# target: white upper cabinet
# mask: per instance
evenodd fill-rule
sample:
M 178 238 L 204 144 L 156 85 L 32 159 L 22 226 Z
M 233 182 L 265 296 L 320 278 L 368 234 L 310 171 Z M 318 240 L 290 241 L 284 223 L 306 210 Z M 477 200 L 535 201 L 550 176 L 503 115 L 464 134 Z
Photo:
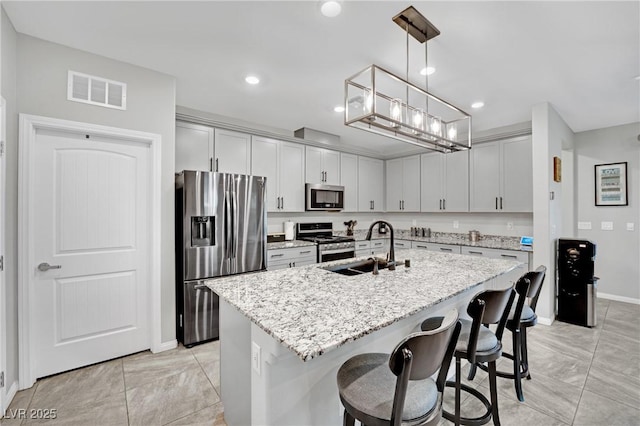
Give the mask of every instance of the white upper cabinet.
M 507 140 L 502 143 L 502 195 L 503 199 L 502 207 L 503 211 L 514 212 L 533 212 L 533 182 L 532 159 L 532 152 L 531 137 L 521 139 Z
M 384 164 L 382 160 L 359 156 L 358 159 L 358 210 L 362 212 L 379 212 L 384 211 L 383 202 L 384 168 Z
M 214 171 L 228 173 L 249 174 L 250 170 L 251 159 L 250 155 L 251 135 L 222 129 L 215 129 L 215 150 Z
M 200 125 L 177 121 L 176 126 L 175 153 L 175 173 L 185 170 L 206 171 L 212 171 L 212 164 L 214 152 L 214 129 L 210 127 Z
M 476 145 L 471 149 L 470 182 L 470 210 L 481 212 L 533 212 L 532 185 L 532 162 L 531 137 L 519 137 L 513 139 Z
M 340 153 L 340 183 L 344 188 L 344 212 L 354 212 L 358 211 L 358 156 L 350 154 Z
M 306 178 L 306 183 L 312 183 L 334 185 L 340 185 L 340 152 L 309 146 L 307 146 L 305 156 Z
M 304 145 L 295 144 L 257 136 L 252 136 L 251 147 L 251 175 L 267 176 L 267 212 L 299 212 L 304 211 Z
M 468 212 L 469 185 L 468 180 L 469 159 L 467 150 L 447 154 L 433 153 L 421 155 L 421 212 Z
M 416 155 L 387 161 L 386 186 L 386 210 L 392 212 L 420 212 L 420 156 Z

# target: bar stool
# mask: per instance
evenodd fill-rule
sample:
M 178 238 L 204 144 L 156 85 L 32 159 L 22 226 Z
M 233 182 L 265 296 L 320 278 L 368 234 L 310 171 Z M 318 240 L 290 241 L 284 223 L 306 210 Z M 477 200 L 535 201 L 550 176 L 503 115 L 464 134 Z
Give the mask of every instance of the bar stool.
M 519 401 L 524 402 L 524 398 L 521 382 L 522 378 L 531 379 L 528 364 L 527 338 L 526 333 L 527 328 L 532 327 L 537 324 L 537 316 L 535 311 L 540 292 L 546 275 L 546 267 L 541 265 L 536 270 L 525 273 L 516 284 L 516 291 L 518 295 L 518 301 L 512 307 L 506 327 L 512 334 L 513 354 L 503 352 L 503 356 L 513 361 L 513 372 L 496 371 L 497 376 L 514 380 L 515 391 Z M 468 379 L 473 380 L 476 370 L 476 366 L 487 372 L 487 367 L 482 364 L 474 364 L 469 373 Z
M 496 379 L 496 360 L 500 358 L 502 349 L 501 339 L 515 295 L 512 287 L 502 290 L 487 290 L 476 294 L 467 307 L 467 312 L 472 321 L 461 319 L 462 329 L 454 353 L 456 361 L 456 377 L 455 382 L 447 381 L 446 386 L 455 388 L 455 413 L 450 413 L 443 409 L 443 416 L 457 425 L 470 425 L 475 426 L 484 424 L 493 419 L 494 425 L 500 426 L 498 407 Z M 477 362 L 487 362 L 489 367 L 490 401 L 477 390 L 461 383 L 461 361 L 464 357 L 473 365 Z M 483 415 L 473 418 L 462 417 L 460 412 L 461 394 L 462 390 L 477 398 L 485 407 L 486 411 Z M 498 324 L 495 333 L 487 327 L 491 324 Z
M 353 426 L 356 418 L 364 425 L 370 426 L 383 425 L 437 425 L 441 419 L 442 405 L 442 396 L 447 373 L 461 326 L 458 320 L 458 312 L 454 309 L 442 317 L 431 318 L 425 321 L 431 329 L 411 334 L 402 340 L 395 348 L 391 354 L 371 353 L 356 355 L 345 362 L 338 371 L 337 380 L 340 398 L 344 407 L 343 426 Z M 437 370 L 441 369 L 436 381 L 430 378 Z

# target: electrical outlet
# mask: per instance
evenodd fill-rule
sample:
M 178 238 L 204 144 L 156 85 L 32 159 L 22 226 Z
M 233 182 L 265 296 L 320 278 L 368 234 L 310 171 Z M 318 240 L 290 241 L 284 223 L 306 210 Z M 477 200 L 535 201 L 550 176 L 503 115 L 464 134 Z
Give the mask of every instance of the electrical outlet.
M 252 367 L 255 372 L 259 375 L 261 374 L 261 347 L 257 344 L 254 342 L 252 342 L 252 351 L 251 355 L 252 359 Z
M 412 220 L 412 226 L 416 226 L 417 225 L 417 221 L 415 220 L 416 219 Z
M 459 221 L 455 220 L 457 221 L 453 221 L 453 227 L 454 229 L 458 229 L 459 227 Z
M 577 225 L 578 229 L 583 230 L 590 230 L 592 229 L 592 225 L 591 222 L 578 222 Z
M 609 231 L 613 230 L 613 222 L 608 221 L 605 221 L 601 222 L 601 230 L 609 230 Z
M 512 230 L 514 229 L 514 225 L 513 222 L 507 222 L 507 228 L 508 230 Z
M 627 223 L 626 226 L 627 231 L 634 231 L 634 223 Z

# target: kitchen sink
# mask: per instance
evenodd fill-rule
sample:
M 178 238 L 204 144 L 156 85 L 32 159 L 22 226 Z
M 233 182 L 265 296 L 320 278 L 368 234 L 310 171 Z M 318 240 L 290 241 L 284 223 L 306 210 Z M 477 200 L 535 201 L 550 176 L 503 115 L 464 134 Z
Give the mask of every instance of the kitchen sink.
M 365 260 L 344 264 L 326 267 L 321 268 L 323 269 L 343 275 L 350 276 L 359 275 L 373 272 L 376 262 L 372 259 Z M 378 259 L 378 269 L 380 270 L 386 268 L 387 264 L 386 260 Z

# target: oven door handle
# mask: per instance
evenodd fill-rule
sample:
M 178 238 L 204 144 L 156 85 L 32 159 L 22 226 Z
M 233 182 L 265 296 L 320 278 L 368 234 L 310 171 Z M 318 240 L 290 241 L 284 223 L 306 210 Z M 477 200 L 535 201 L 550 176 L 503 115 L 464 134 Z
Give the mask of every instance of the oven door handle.
M 355 252 L 355 247 L 350 247 L 352 248 L 344 248 L 336 249 L 332 250 L 320 251 L 320 254 L 321 256 L 331 254 L 337 254 L 344 253 Z

